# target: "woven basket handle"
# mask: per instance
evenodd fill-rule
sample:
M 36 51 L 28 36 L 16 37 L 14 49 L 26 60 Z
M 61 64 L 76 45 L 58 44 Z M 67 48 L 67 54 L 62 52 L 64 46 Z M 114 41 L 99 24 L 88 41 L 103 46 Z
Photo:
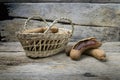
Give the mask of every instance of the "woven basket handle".
M 46 25 L 46 26 L 50 26 L 48 25 L 46 20 L 40 16 L 31 16 L 33 17 L 29 17 L 25 22 L 23 29 L 26 30 L 27 23 L 32 19 L 42 19 Z
M 73 34 L 74 30 L 74 26 L 71 20 L 66 18 L 63 18 L 63 17 L 59 19 L 55 19 L 53 22 L 53 23 L 50 24 L 48 28 L 44 33 L 47 33 L 53 25 L 55 25 L 58 21 L 62 20 L 66 20 L 69 21 L 72 27 L 72 33 L 71 37 Z

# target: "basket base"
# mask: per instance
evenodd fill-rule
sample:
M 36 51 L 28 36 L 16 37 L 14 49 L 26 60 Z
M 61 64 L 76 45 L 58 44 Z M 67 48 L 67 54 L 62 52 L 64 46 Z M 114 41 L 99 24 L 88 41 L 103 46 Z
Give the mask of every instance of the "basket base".
M 62 47 L 57 49 L 46 51 L 35 51 L 37 52 L 33 51 L 27 51 L 26 49 L 25 53 L 26 51 L 26 56 L 34 59 L 35 58 L 42 58 L 54 55 L 64 50 L 65 48 L 66 47 Z

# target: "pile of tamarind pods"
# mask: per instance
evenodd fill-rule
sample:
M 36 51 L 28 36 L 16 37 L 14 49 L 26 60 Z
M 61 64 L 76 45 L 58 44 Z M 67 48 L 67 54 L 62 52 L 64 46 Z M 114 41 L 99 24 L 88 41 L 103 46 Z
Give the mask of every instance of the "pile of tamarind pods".
M 74 45 L 71 45 L 67 46 L 67 48 L 65 50 L 67 56 L 71 56 L 69 57 L 73 60 L 79 60 L 82 54 L 86 54 L 92 56 L 97 59 L 101 61 L 106 61 L 106 55 L 104 51 L 98 48 L 103 44 L 95 38 L 94 37 L 90 37 L 90 38 L 83 39 L 79 41 Z

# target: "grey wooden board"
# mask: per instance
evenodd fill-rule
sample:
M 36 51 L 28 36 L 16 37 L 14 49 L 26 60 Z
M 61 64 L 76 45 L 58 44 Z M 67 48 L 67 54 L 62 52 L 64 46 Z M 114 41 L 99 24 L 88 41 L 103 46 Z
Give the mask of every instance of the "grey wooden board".
M 119 80 L 120 78 L 120 63 L 119 65 L 120 57 L 120 42 L 107 42 L 103 44 L 102 48 L 106 51 L 107 57 L 107 62 L 101 62 L 92 57 L 84 55 L 82 55 L 81 59 L 78 61 L 74 61 L 67 57 L 64 52 L 58 54 L 47 58 L 35 59 L 31 59 L 25 56 L 25 54 L 22 49 L 20 44 L 15 42 L 9 43 L 9 42 L 7 43 L 0 43 L 0 80 L 39 80 Z M 16 45 L 20 47 L 18 50 L 18 48 L 15 50 Z M 9 49 L 8 51 L 8 47 L 6 46 L 11 46 L 11 50 Z M 4 48 L 2 51 L 1 48 L 4 47 Z M 68 43 L 71 44 L 75 44 L 73 43 Z
M 73 38 L 72 36 L 71 41 L 77 41 L 84 38 L 90 37 L 92 36 L 97 38 L 98 40 L 103 41 L 119 41 L 120 39 L 120 28 L 118 27 L 101 27 L 85 26 L 78 26 L 74 25 L 75 30 L 74 31 Z M 23 29 L 23 26 L 26 19 L 20 19 L 16 18 L 12 20 L 8 20 L 0 21 L 0 26 L 1 36 L 5 36 L 4 40 L 9 41 L 18 41 L 16 37 L 15 33 L 20 30 Z M 29 29 L 37 27 L 38 26 L 45 26 L 43 22 L 37 21 L 31 21 L 27 24 L 29 25 L 27 26 Z M 71 30 L 71 25 L 56 24 L 57 27 L 62 27 L 63 29 L 63 27 Z M 47 23 L 50 24 L 50 22 Z M 30 28 L 29 27 L 30 25 Z
M 12 0 L 3 0 L 5 1 L 0 1 L 1 2 L 90 2 L 92 0 L 14 0 L 16 1 Z
M 23 52 L 24 51 L 21 44 L 19 43 L 21 42 L 0 42 L 0 52 L 13 52 L 11 51 L 16 52 Z M 100 48 L 107 52 L 114 52 L 119 53 L 120 51 L 120 42 L 104 42 Z M 69 42 L 68 45 L 73 45 L 77 42 Z
M 96 3 L 119 3 L 120 1 L 120 0 L 91 0 L 91 2 Z
M 9 52 L 13 52 L 11 51 L 15 52 L 19 52 L 24 51 L 21 44 L 18 42 L 1 42 L 0 45 L 0 52 L 5 52 L 3 51 Z
M 88 3 L 120 3 L 120 1 L 118 0 L 3 0 L 5 1 L 1 0 L 0 2 L 48 2 L 46 3 L 51 2 L 67 2 L 65 3 L 70 2 L 75 2 Z
M 86 3 L 8 3 L 6 4 L 8 7 L 10 17 L 11 16 L 28 17 L 35 15 L 40 15 L 47 19 L 49 19 L 53 20 L 57 18 L 63 17 L 67 17 L 71 19 L 75 23 L 80 24 L 91 25 L 108 26 L 120 26 L 120 15 L 119 17 L 120 11 L 120 4 L 100 4 L 94 3 L 96 4 Z

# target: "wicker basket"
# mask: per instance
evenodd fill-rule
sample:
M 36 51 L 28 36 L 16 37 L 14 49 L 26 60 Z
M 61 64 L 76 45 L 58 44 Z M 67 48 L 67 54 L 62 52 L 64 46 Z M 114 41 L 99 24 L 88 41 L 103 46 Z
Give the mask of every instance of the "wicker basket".
M 72 21 L 66 18 L 62 18 L 54 20 L 55 21 L 48 26 L 47 22 L 45 22 L 47 21 L 39 16 L 33 16 L 35 17 L 31 17 L 27 19 L 24 25 L 24 29 L 21 31 L 17 32 L 17 37 L 21 43 L 23 47 L 24 51 L 25 49 L 26 56 L 33 57 L 31 58 L 42 57 L 46 57 L 51 55 L 56 54 L 63 50 L 64 50 L 64 49 L 69 41 L 73 33 L 74 29 L 72 22 Z M 47 29 L 44 33 L 23 33 L 23 31 L 27 29 L 26 27 L 29 20 L 33 18 L 37 18 L 38 20 L 38 18 L 43 20 L 45 24 L 47 24 L 48 28 Z M 72 27 L 72 30 L 61 28 L 59 28 L 59 32 L 57 33 L 51 33 L 50 34 L 49 29 L 59 21 L 61 20 L 67 20 L 71 23 Z

